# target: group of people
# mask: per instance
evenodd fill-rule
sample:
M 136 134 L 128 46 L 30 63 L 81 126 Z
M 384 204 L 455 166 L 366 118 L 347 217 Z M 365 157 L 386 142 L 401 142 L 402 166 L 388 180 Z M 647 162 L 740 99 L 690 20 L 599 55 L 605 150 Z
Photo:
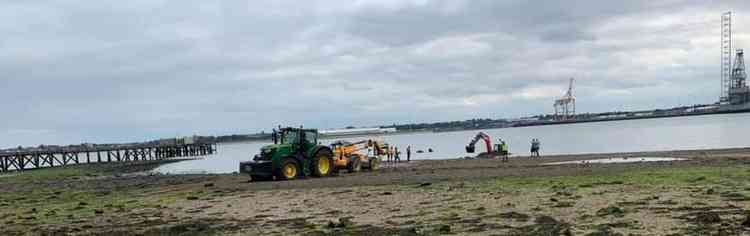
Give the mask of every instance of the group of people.
M 508 145 L 504 140 L 500 139 L 499 138 L 498 143 L 495 147 L 496 149 L 499 153 L 503 161 L 507 161 L 508 159 L 509 153 L 509 149 Z M 539 150 L 540 150 L 541 143 L 538 139 L 534 138 L 531 140 L 530 157 L 531 158 L 539 158 L 540 156 Z
M 536 157 L 539 158 L 540 156 L 539 151 L 541 143 L 540 142 L 538 139 L 535 138 L 531 140 L 531 144 L 530 157 L 532 158 Z
M 387 162 L 397 162 L 397 163 L 401 161 L 401 151 L 397 148 L 399 147 L 391 146 L 393 147 L 388 147 L 386 152 Z M 409 162 L 411 158 L 411 146 L 407 146 L 406 151 L 406 161 Z

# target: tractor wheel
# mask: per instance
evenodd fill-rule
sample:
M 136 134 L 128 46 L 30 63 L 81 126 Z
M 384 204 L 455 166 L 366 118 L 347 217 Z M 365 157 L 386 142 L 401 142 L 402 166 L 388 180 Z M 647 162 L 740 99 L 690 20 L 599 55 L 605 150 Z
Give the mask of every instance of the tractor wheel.
M 349 162 L 348 169 L 349 173 L 359 172 L 361 169 L 361 162 L 359 156 L 352 156 L 351 159 L 350 164 Z
M 325 150 L 318 151 L 313 158 L 312 165 L 311 165 L 313 176 L 320 177 L 327 177 L 332 173 L 335 168 L 335 164 L 332 155 L 331 151 Z
M 284 158 L 281 163 L 282 163 L 281 167 L 278 171 L 276 175 L 278 180 L 292 180 L 297 178 L 301 172 L 301 170 L 300 166 L 295 159 L 291 158 Z
M 372 171 L 378 170 L 380 166 L 380 159 L 376 157 L 369 160 L 369 169 Z

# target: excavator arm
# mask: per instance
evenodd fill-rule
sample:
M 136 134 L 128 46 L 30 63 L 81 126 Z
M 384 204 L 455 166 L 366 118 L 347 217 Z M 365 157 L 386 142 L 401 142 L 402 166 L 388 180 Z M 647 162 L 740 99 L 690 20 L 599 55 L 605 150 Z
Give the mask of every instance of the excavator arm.
M 483 140 L 485 143 L 487 152 L 492 152 L 492 149 L 491 140 L 490 136 L 482 132 L 479 132 L 471 141 L 466 147 L 467 154 L 468 153 L 474 153 L 475 149 L 475 145 L 479 140 Z

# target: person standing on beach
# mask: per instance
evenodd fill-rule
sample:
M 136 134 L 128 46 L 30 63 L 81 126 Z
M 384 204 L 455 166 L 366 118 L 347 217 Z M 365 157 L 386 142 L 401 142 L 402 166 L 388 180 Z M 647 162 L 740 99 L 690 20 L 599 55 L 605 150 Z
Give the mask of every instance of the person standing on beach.
M 407 146 L 407 162 L 410 162 L 411 150 L 411 146 Z
M 400 155 L 399 151 L 397 147 L 394 147 L 394 160 L 396 163 L 400 163 Z
M 495 150 L 500 156 L 502 159 L 503 153 L 503 145 L 504 141 L 500 138 L 498 138 L 498 140 L 496 144 L 496 150 Z
M 508 161 L 509 151 L 507 143 L 505 141 L 501 141 L 501 151 L 502 161 L 504 162 Z
M 393 160 L 393 147 L 388 147 L 388 162 L 394 161 Z
M 388 146 L 386 146 L 384 152 L 386 157 L 386 161 L 387 163 L 390 159 L 390 151 Z

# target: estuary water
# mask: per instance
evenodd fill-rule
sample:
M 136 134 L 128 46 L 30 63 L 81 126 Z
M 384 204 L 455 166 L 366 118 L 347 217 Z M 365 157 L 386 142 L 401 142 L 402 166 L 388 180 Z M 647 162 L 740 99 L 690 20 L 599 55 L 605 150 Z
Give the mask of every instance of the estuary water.
M 526 127 L 435 133 L 418 133 L 378 136 L 374 137 L 395 145 L 403 152 L 402 161 L 406 158 L 405 151 L 407 146 L 412 146 L 412 160 L 437 159 L 452 159 L 466 156 L 465 147 L 478 131 L 483 131 L 492 137 L 493 145 L 500 137 L 508 143 L 510 151 L 513 155 L 528 155 L 531 138 L 538 138 L 541 142 L 541 155 L 657 151 L 750 147 L 750 123 L 750 113 L 729 114 L 650 119 Z M 218 153 L 201 159 L 169 164 L 156 168 L 156 172 L 173 174 L 192 173 L 231 173 L 237 171 L 239 161 L 250 160 L 261 147 L 270 143 L 254 142 L 242 143 L 218 144 Z M 342 139 L 352 141 L 365 139 L 369 137 L 350 137 Z M 478 152 L 484 152 L 484 144 L 480 142 L 476 147 Z M 323 140 L 324 144 L 335 140 Z M 422 149 L 424 153 L 415 153 Z M 431 148 L 433 152 L 427 152 Z

